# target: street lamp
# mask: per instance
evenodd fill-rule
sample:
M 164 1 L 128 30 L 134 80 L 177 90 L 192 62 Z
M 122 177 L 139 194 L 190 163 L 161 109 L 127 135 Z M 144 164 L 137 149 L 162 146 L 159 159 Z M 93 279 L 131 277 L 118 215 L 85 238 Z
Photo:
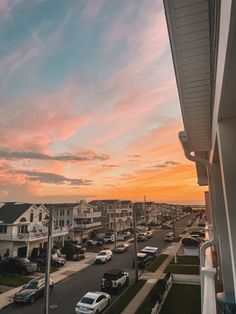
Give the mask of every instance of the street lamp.
M 135 280 L 138 281 L 138 270 L 137 253 L 137 239 L 136 222 L 136 212 L 133 206 L 133 221 L 134 237 L 134 258 L 135 274 Z

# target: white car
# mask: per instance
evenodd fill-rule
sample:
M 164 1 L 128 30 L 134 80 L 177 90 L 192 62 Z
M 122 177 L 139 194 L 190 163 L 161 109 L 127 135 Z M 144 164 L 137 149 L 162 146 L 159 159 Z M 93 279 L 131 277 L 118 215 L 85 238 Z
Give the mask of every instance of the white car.
M 76 305 L 75 309 L 75 313 L 78 314 L 95 314 L 99 313 L 109 304 L 111 300 L 111 296 L 108 294 L 104 292 L 100 292 L 94 291 L 96 292 L 87 292 Z
M 113 254 L 111 250 L 102 250 L 96 255 L 95 262 L 96 263 L 105 263 L 112 259 L 112 256 Z

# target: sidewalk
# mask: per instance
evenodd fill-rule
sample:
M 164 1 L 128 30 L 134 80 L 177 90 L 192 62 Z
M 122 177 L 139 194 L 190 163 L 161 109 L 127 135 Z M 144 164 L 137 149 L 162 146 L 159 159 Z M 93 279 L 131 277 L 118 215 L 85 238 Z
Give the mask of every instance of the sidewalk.
M 146 280 L 146 282 L 142 288 L 141 288 L 137 294 L 130 302 L 127 306 L 122 312 L 121 314 L 135 314 L 138 309 L 157 281 L 158 280 L 163 278 L 164 276 L 164 271 L 167 266 L 171 260 L 177 253 L 179 249 L 181 246 L 181 242 L 174 242 L 161 253 L 163 254 L 167 254 L 169 255 L 163 262 L 160 266 L 154 273 L 150 272 L 144 272 L 140 278 Z
M 50 275 L 55 284 L 82 270 L 87 267 L 93 264 L 96 254 L 96 253 L 87 252 L 86 255 L 85 259 L 77 262 L 71 261 L 67 261 L 65 265 Z M 13 297 L 16 292 L 20 290 L 22 286 L 20 287 L 14 288 L 7 291 L 1 294 L 0 295 L 0 310 L 13 302 Z M 41 273 L 36 273 L 34 277 L 41 277 L 45 274 Z

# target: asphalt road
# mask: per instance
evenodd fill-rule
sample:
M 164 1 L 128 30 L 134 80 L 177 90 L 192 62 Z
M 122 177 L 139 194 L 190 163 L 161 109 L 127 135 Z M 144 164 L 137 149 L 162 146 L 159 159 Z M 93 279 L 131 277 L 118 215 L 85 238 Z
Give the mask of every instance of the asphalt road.
M 114 254 L 112 260 L 106 264 L 99 265 L 95 264 L 90 264 L 88 267 L 72 276 L 69 277 L 56 285 L 50 299 L 50 314 L 65 314 L 74 313 L 74 309 L 76 304 L 85 293 L 89 291 L 100 291 L 100 284 L 104 272 L 111 268 L 119 268 L 129 272 L 130 276 L 130 281 L 133 281 L 135 277 L 135 273 L 132 267 L 132 263 L 134 255 L 134 246 L 132 242 L 127 253 L 121 254 Z M 0 311 L 3 313 L 44 314 L 44 306 L 43 299 L 41 299 L 36 301 L 36 303 L 32 305 L 24 305 L 12 304 Z M 164 236 L 167 232 L 173 230 L 165 230 L 156 228 L 152 238 L 144 242 L 138 242 L 138 251 L 148 245 L 151 246 L 158 246 L 161 252 L 169 244 L 163 241 Z M 186 227 L 186 223 L 190 218 L 185 217 L 176 223 L 176 234 L 181 233 L 179 232 Z M 114 294 L 113 299 L 117 297 Z

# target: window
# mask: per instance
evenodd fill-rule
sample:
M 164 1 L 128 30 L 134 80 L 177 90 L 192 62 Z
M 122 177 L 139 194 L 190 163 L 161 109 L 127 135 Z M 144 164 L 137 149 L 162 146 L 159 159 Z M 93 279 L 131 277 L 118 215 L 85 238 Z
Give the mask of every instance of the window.
M 60 210 L 60 216 L 64 216 L 64 210 Z
M 33 213 L 34 212 L 31 212 L 30 215 L 30 222 L 33 222 L 33 216 L 34 218 Z
M 39 215 L 39 221 L 42 221 L 42 212 L 40 212 Z
M 0 233 L 7 233 L 7 225 L 0 225 Z
M 28 233 L 28 225 L 19 225 L 18 228 L 18 233 Z
M 67 210 L 67 216 L 71 215 L 70 214 L 70 210 Z

